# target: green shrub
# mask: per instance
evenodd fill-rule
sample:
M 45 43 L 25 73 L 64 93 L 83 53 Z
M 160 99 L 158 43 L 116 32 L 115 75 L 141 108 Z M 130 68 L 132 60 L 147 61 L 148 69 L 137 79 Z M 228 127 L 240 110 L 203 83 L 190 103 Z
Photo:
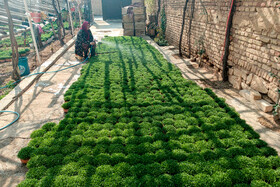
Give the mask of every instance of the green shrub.
M 130 177 L 128 177 L 124 178 L 123 183 L 124 186 L 127 187 L 136 187 L 141 186 L 139 185 L 143 182 L 141 181 L 136 177 L 134 176 Z
M 46 123 L 46 124 L 42 126 L 42 130 L 43 129 L 47 131 L 51 131 L 54 126 L 56 126 L 56 123 Z
M 105 153 L 102 153 L 98 155 L 94 158 L 94 165 L 99 166 L 103 165 L 107 165 L 111 164 L 111 159 L 110 155 Z
M 122 179 L 122 177 L 116 174 L 113 174 L 105 178 L 104 183 L 103 181 L 104 186 L 115 186 L 115 187 L 119 186 L 123 186 Z
M 251 186 L 254 187 L 267 187 L 272 186 L 268 184 L 264 181 L 260 180 L 254 180 L 251 182 Z
M 41 179 L 37 185 L 37 186 L 44 187 L 49 187 L 49 185 L 54 183 L 55 176 L 53 175 L 48 175 L 50 176 L 46 176 Z
M 111 155 L 111 163 L 114 165 L 125 161 L 126 159 L 125 155 L 122 153 L 115 153 Z
M 64 103 L 62 106 L 62 108 L 67 109 L 71 108 L 72 104 L 71 102 L 66 102 L 68 103 Z
M 60 187 L 67 186 L 71 187 L 84 186 L 86 185 L 86 181 L 85 177 L 77 175 L 78 176 L 72 176 L 60 175 L 56 177 L 55 176 L 54 184 L 53 182 L 54 186 Z
M 213 182 L 213 186 L 232 186 L 231 176 L 228 175 L 228 173 L 218 172 L 214 173 L 211 177 Z
M 78 174 L 79 168 L 79 164 L 76 162 L 72 162 L 68 164 L 61 167 L 59 174 L 62 175 L 70 176 L 74 176 Z
M 28 143 L 28 145 L 29 147 L 38 148 L 43 140 L 43 137 L 37 137 L 33 139 Z
M 180 149 L 175 149 L 173 150 L 172 151 L 172 157 L 173 159 L 178 161 L 182 161 L 186 160 L 187 156 L 187 154 L 184 150 Z
M 163 174 L 163 170 L 162 169 L 161 164 L 160 164 L 156 162 L 155 162 L 151 164 L 149 164 L 146 166 L 148 174 L 150 174 L 152 176 L 158 176 L 162 174 Z
M 32 157 L 27 164 L 27 166 L 29 169 L 42 166 L 47 166 L 48 164 L 48 157 L 45 155 L 37 155 L 33 157 Z
M 104 177 L 109 176 L 112 174 L 113 174 L 114 170 L 114 168 L 112 166 L 108 165 L 102 165 L 96 168 L 96 175 L 100 175 L 98 176 L 106 178 Z
M 17 157 L 21 159 L 26 160 L 30 158 L 34 150 L 34 148 L 30 147 L 25 147 L 21 149 L 18 154 Z
M 112 139 L 112 143 L 115 144 L 125 144 L 125 138 L 123 137 L 115 137 L 113 138 Z
M 17 186 L 22 187 L 35 187 L 38 182 L 38 180 L 36 179 L 27 179 L 23 181 Z
M 141 155 L 141 163 L 145 164 L 149 164 L 154 163 L 156 159 L 156 155 L 153 153 L 147 153 L 143 155 Z
M 144 175 L 140 180 L 142 185 L 145 186 L 156 186 L 154 177 L 150 175 Z
M 196 186 L 212 186 L 213 184 L 213 179 L 212 177 L 208 175 L 203 173 L 200 173 L 196 175 L 193 178 L 193 185 Z
M 191 186 L 193 185 L 192 180 L 193 182 L 193 176 L 186 173 L 182 173 L 174 175 L 173 179 L 175 187 L 176 186 Z
M 32 168 L 27 172 L 26 177 L 28 179 L 37 179 L 39 180 L 45 176 L 47 170 L 46 167 L 42 166 L 39 167 L 33 168 Z
M 100 187 L 103 186 L 104 179 L 100 176 L 95 174 L 95 176 L 94 174 L 91 178 L 91 185 L 94 186 Z
M 162 169 L 165 173 L 171 174 L 175 174 L 179 172 L 180 166 L 179 168 L 179 163 L 177 161 L 173 160 L 167 160 L 161 163 Z
M 131 172 L 130 171 L 131 166 L 127 163 L 123 162 L 122 163 L 118 163 L 118 164 L 114 166 L 114 172 L 118 175 L 124 177 L 130 176 Z
M 131 167 L 131 171 L 132 175 L 139 177 L 143 176 L 147 174 L 147 170 L 145 165 L 141 164 L 135 164 L 137 165 L 134 165 Z
M 34 131 L 33 131 L 30 136 L 32 139 L 39 137 L 45 136 L 44 135 L 46 132 L 47 131 L 43 129 L 39 129 Z
M 81 146 L 83 143 L 84 139 L 82 135 L 74 135 L 72 136 L 66 141 L 70 144 L 72 144 L 77 146 Z

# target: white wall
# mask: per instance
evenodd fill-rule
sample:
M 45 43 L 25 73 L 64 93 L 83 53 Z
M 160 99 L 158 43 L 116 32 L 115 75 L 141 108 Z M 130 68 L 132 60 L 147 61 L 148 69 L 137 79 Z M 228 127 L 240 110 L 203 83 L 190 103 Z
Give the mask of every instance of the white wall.
M 102 0 L 92 0 L 92 6 L 93 14 L 96 16 L 102 16 L 103 15 L 102 10 Z

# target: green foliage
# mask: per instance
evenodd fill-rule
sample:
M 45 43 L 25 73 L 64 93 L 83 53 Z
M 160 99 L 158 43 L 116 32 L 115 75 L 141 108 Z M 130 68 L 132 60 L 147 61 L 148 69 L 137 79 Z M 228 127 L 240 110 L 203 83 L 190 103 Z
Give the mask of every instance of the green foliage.
M 33 150 L 28 165 L 29 171 L 23 184 L 33 183 L 39 186 L 172 186 L 222 186 L 275 185 L 279 184 L 280 160 L 274 149 L 268 147 L 266 142 L 260 140 L 258 134 L 241 119 L 236 111 L 228 106 L 223 99 L 219 98 L 209 89 L 202 89 L 192 82 L 183 79 L 179 70 L 165 60 L 162 55 L 141 38 L 135 37 L 105 37 L 102 45 L 98 46 L 97 51 L 101 52 L 113 50 L 118 52 L 96 56 L 83 66 L 81 77 L 66 91 L 65 100 L 69 101 L 65 108 L 70 108 L 64 119 L 60 121 L 58 125 L 54 123 L 47 123 L 40 129 L 33 132 L 29 144 Z
M 71 108 L 71 102 L 67 102 L 63 104 L 62 107 L 62 108 L 67 109 Z
M 32 178 L 40 180 L 41 178 L 45 176 L 46 170 L 47 170 L 46 167 L 42 166 L 34 168 L 32 168 L 30 169 L 26 175 L 26 178 L 29 179 L 29 178 L 32 179 Z
M 10 49 L 11 45 L 10 39 L 3 39 L 5 40 L 0 40 L 0 48 L 1 46 L 0 53 L 0 60 L 4 59 L 11 59 L 12 57 L 12 50 Z M 54 34 L 52 30 L 51 25 L 50 23 L 49 23 L 42 27 L 44 33 L 41 34 L 41 39 L 43 43 L 55 35 Z M 26 31 L 26 41 L 24 44 L 24 38 L 25 37 L 21 36 L 16 37 L 16 40 L 19 47 L 25 47 L 32 43 L 33 43 L 31 33 L 29 30 L 27 33 Z M 31 50 L 28 48 L 19 48 L 19 54 L 21 54 L 23 55 L 29 52 Z M 68 22 L 64 22 L 64 27 L 65 29 L 69 29 L 70 27 Z M 54 23 L 54 28 L 56 31 L 54 32 L 57 32 L 58 27 L 56 23 Z M 74 26 L 78 27 L 77 26 L 78 22 L 77 24 L 76 22 Z
M 167 20 L 165 11 L 165 7 L 163 7 L 161 11 L 160 20 L 160 28 L 158 32 L 157 37 L 153 40 L 160 46 L 166 46 L 168 45 L 168 41 L 165 39 L 165 35 L 167 23 Z
M 35 187 L 38 182 L 38 180 L 36 179 L 27 179 L 23 181 L 17 186 L 20 187 Z
M 34 150 L 34 148 L 30 147 L 26 147 L 22 148 L 19 152 L 17 156 L 18 156 L 18 158 L 25 160 L 30 158 L 32 153 Z
M 167 23 L 166 13 L 165 12 L 165 7 L 163 7 L 161 13 L 161 24 L 160 25 L 162 34 L 165 38 L 166 27 Z

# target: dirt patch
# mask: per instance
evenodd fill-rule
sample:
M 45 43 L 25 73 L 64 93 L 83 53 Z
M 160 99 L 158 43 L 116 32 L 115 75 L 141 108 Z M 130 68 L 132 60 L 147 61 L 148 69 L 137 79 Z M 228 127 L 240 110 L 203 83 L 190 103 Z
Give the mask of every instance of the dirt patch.
M 280 132 L 280 121 L 279 119 L 275 121 L 273 116 L 269 116 L 267 117 L 260 117 L 258 118 L 258 122 L 262 125 L 274 131 Z
M 14 81 L 11 76 L 13 71 L 12 62 L 6 62 L 4 63 L 0 63 L 0 87 L 4 86 L 10 82 L 10 81 L 14 82 Z M 48 59 L 57 51 L 61 48 L 61 46 L 59 40 L 56 40 L 54 41 L 42 49 L 39 53 L 41 58 L 41 62 L 43 63 Z M 30 72 L 31 72 L 36 69 L 37 56 L 34 50 L 32 50 L 31 49 L 30 54 L 28 57 L 28 62 L 30 70 Z M 72 34 L 71 36 L 70 31 L 66 31 L 67 35 L 65 36 L 64 41 L 66 43 L 72 39 Z M 9 88 L 5 89 L 1 89 L 0 92 L 0 96 L 4 94 L 6 94 L 7 91 L 9 91 Z M 77 29 L 76 28 L 75 33 L 76 35 L 79 30 L 80 29 Z

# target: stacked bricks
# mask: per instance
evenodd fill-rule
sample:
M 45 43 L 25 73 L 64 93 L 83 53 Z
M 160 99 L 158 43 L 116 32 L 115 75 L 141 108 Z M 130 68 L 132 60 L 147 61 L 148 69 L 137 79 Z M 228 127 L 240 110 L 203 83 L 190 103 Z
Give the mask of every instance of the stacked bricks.
M 122 10 L 122 18 L 124 33 L 125 36 L 141 36 L 145 35 L 146 25 L 146 8 L 143 6 L 127 6 L 129 7 L 124 7 Z M 143 5 L 145 3 L 141 1 L 143 0 L 135 0 L 131 3 L 139 3 Z M 129 8 L 133 9 L 132 11 L 133 13 L 132 14 L 128 14 L 128 10 Z
M 237 0 L 235 11 L 233 18 L 233 25 L 231 31 L 228 63 L 229 67 L 229 80 L 236 89 L 251 89 L 259 92 L 263 96 L 267 96 L 276 103 L 277 95 L 276 91 L 279 84 L 276 79 L 269 75 L 272 73 L 280 76 L 280 21 L 280 10 L 277 4 L 278 0 L 270 0 L 266 1 L 256 0 Z M 226 29 L 227 18 L 230 10 L 231 1 L 217 0 L 207 0 L 195 1 L 189 0 L 185 20 L 185 24 L 183 36 L 182 48 L 184 53 L 188 54 L 189 44 L 190 42 L 191 54 L 194 57 L 203 45 L 205 52 L 209 58 L 209 62 L 219 71 L 223 69 L 221 58 L 224 52 L 224 44 Z M 185 4 L 185 0 L 166 0 L 160 4 L 165 7 L 167 21 L 166 38 L 170 44 L 178 47 L 182 23 L 183 9 Z M 194 14 L 192 21 L 190 32 L 189 33 L 191 9 L 192 3 L 194 1 Z

